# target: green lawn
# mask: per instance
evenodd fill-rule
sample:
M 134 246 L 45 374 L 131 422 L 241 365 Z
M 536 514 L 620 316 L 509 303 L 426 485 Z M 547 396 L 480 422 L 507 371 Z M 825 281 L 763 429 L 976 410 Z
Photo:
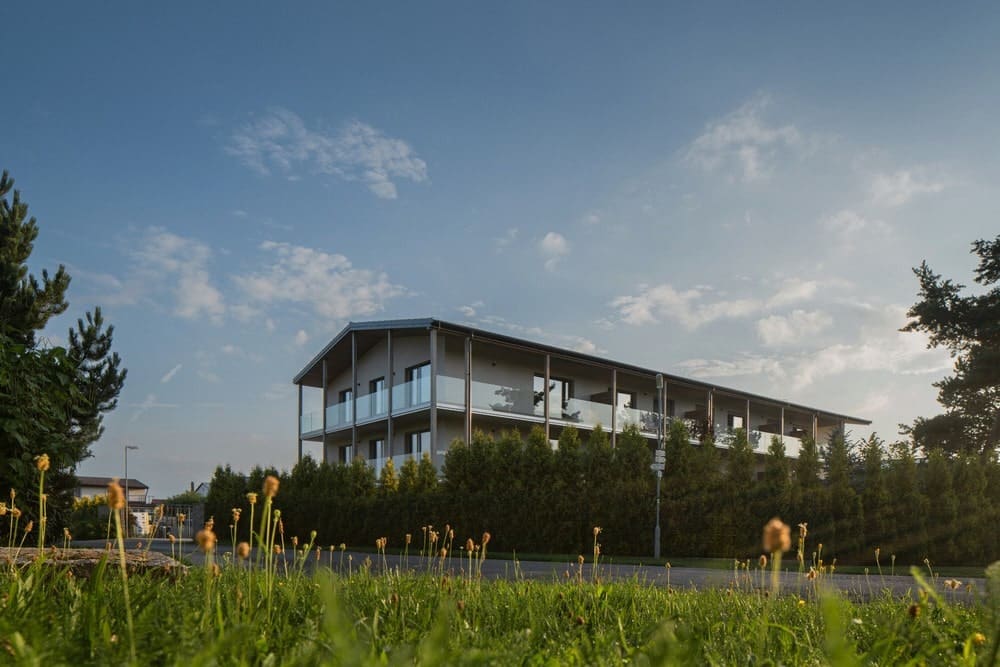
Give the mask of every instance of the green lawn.
M 315 576 L 284 568 L 274 576 L 225 563 L 218 574 L 200 567 L 175 580 L 156 574 L 133 576 L 128 582 L 134 621 L 134 644 L 139 664 L 207 665 L 212 664 L 582 664 L 883 664 L 985 664 L 996 638 L 996 625 L 985 604 L 959 605 L 929 590 L 912 599 L 885 596 L 862 605 L 814 592 L 805 598 L 743 590 L 672 591 L 634 581 L 601 584 L 574 576 L 558 582 L 479 580 L 460 571 L 402 575 L 384 571 L 378 554 L 367 565 L 355 563 L 351 576 L 340 576 L 323 566 Z M 82 580 L 52 568 L 35 566 L 23 571 L 4 570 L 0 580 L 0 663 L 27 665 L 127 664 L 131 656 L 122 582 L 114 566 Z

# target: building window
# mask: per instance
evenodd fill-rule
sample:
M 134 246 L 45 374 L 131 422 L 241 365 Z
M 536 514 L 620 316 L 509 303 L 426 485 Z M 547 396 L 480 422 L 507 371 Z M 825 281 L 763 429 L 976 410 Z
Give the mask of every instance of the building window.
M 406 381 L 408 385 L 407 398 L 408 402 L 406 407 L 410 407 L 419 405 L 430 402 L 431 374 L 431 366 L 429 362 L 407 368 L 405 372 Z
M 340 423 L 348 423 L 353 421 L 353 391 L 350 389 L 346 389 L 339 392 L 338 399 L 339 397 L 340 413 Z
M 384 439 L 373 439 L 369 441 L 368 450 L 368 458 L 372 461 L 376 461 L 383 458 L 384 454 Z
M 675 416 L 675 401 L 672 399 L 667 399 L 666 404 L 666 416 L 671 417 Z
M 387 410 L 386 405 L 385 380 L 384 376 L 370 381 L 369 385 L 370 399 L 371 403 L 370 408 L 372 416 L 384 414 Z
M 431 455 L 431 445 L 430 430 L 414 432 L 408 433 L 406 437 L 406 449 L 405 454 L 422 458 L 423 454 Z
M 737 414 L 733 413 L 728 413 L 728 427 L 730 431 L 737 429 L 745 428 L 745 419 L 744 415 Z
M 637 407 L 635 392 L 617 391 L 616 408 L 633 409 Z
M 569 402 L 573 397 L 573 384 L 571 380 L 562 378 L 550 377 L 549 386 L 549 416 L 553 418 L 573 420 L 574 415 L 569 413 Z M 534 396 L 534 411 L 536 415 L 544 416 L 545 379 L 544 375 L 536 374 L 534 378 L 533 388 Z M 578 412 L 575 416 L 578 418 Z
M 345 464 L 349 464 L 353 461 L 354 455 L 354 447 L 352 444 L 351 446 L 339 447 L 339 456 L 340 462 Z

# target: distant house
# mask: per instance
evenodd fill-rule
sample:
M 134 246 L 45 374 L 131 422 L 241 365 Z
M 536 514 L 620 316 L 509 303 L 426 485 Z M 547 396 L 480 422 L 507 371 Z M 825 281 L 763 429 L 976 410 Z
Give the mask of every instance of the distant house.
M 113 482 L 115 478 L 105 477 L 77 476 L 78 482 L 74 495 L 78 498 L 88 498 L 106 495 L 108 485 Z M 127 489 L 129 503 L 133 503 L 141 505 L 146 504 L 149 491 L 149 487 L 138 480 L 130 478 L 126 479 L 119 479 L 118 481 L 123 490 Z

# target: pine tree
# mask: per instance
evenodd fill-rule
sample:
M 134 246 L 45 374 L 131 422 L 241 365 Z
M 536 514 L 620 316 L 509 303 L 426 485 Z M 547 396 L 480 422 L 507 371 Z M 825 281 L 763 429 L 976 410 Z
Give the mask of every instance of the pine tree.
M 676 420 L 671 422 L 664 442 L 666 462 L 661 485 L 662 503 L 661 519 L 662 529 L 663 552 L 674 556 L 693 555 L 697 552 L 696 540 L 688 529 L 689 518 L 692 513 L 699 513 L 703 510 L 695 505 L 695 498 L 698 487 L 702 482 L 694 471 L 692 461 L 696 451 L 690 442 L 690 436 L 683 421 Z
M 773 435 L 770 440 L 765 458 L 763 480 L 758 486 L 756 509 L 756 518 L 766 521 L 773 517 L 779 517 L 787 521 L 791 521 L 791 500 L 792 488 L 791 469 L 784 444 L 779 436 Z
M 400 488 L 400 479 L 396 472 L 394 463 L 391 458 L 387 458 L 380 475 L 378 482 L 378 488 L 380 495 L 386 496 L 396 494 Z
M 887 488 L 884 459 L 884 443 L 874 432 L 864 443 L 862 451 L 862 466 L 863 480 L 862 509 L 864 525 L 864 547 L 870 554 L 877 548 L 882 549 L 883 544 L 888 545 L 887 541 L 893 532 L 889 492 Z
M 747 556 L 754 550 L 757 539 L 758 527 L 763 525 L 769 517 L 753 517 L 751 500 L 754 492 L 755 468 L 755 459 L 753 450 L 748 441 L 746 431 L 741 428 L 736 430 L 728 450 L 724 478 L 721 512 L 716 516 L 723 527 L 723 539 L 724 555 L 736 557 Z
M 569 426 L 563 429 L 558 440 L 558 448 L 555 453 L 555 485 L 552 491 L 554 512 L 553 535 L 553 542 L 562 553 L 582 553 L 586 546 L 586 518 L 581 515 L 580 507 L 586 496 L 587 482 L 584 474 L 582 446 L 578 431 L 575 427 Z
M 860 552 L 861 546 L 858 539 L 863 525 L 861 501 L 851 483 L 851 465 L 850 447 L 842 430 L 838 430 L 832 434 L 824 453 L 826 476 L 826 501 L 828 509 L 828 530 L 824 552 L 834 558 L 843 559 L 856 556 Z
M 950 461 L 942 450 L 935 448 L 928 452 L 926 464 L 923 470 L 923 494 L 927 501 L 927 525 L 930 547 L 933 551 L 931 555 L 934 562 L 951 563 L 956 562 L 955 530 L 958 517 L 958 502 L 954 491 Z
M 37 507 L 34 456 L 48 454 L 51 467 L 46 477 L 50 531 L 64 519 L 72 500 L 76 466 L 90 455 L 90 447 L 103 433 L 102 416 L 115 408 L 126 374 L 117 355 L 110 351 L 114 327 L 105 327 L 99 308 L 79 321 L 76 330 L 70 330 L 67 348 L 38 344 L 37 335 L 53 317 L 66 311 L 68 304 L 65 297 L 71 278 L 61 265 L 53 276 L 43 269 L 41 281 L 28 272 L 27 263 L 40 230 L 5 170 L 0 177 L 0 454 L 5 464 L 0 467 L 0 488 L 14 488 L 21 492 L 25 507 Z
M 928 556 L 925 518 L 927 507 L 927 499 L 920 491 L 918 478 L 917 465 L 910 445 L 905 442 L 897 442 L 890 445 L 891 460 L 887 477 L 889 491 L 893 531 L 890 554 L 894 554 L 907 565 L 919 564 Z
M 985 466 L 981 455 L 966 454 L 958 457 L 954 462 L 954 476 L 953 483 L 957 504 L 957 519 L 955 527 L 955 545 L 959 562 L 982 564 L 987 562 L 987 551 L 983 537 L 994 533 L 995 525 L 989 516 L 990 506 L 987 496 L 987 480 L 986 469 L 996 464 L 987 462 Z

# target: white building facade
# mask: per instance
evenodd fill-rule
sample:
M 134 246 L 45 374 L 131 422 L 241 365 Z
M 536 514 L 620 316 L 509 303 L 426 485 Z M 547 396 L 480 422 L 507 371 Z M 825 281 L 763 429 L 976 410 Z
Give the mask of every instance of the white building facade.
M 292 381 L 298 386 L 297 438 L 299 459 L 306 448 L 319 448 L 317 459 L 344 463 L 361 456 L 379 471 L 390 457 L 398 468 L 408 458 L 428 454 L 439 469 L 453 439 L 471 440 L 473 429 L 488 432 L 517 429 L 525 433 L 537 424 L 554 443 L 564 428 L 572 425 L 585 435 L 599 424 L 614 441 L 628 425 L 635 425 L 654 447 L 661 414 L 666 428 L 672 420 L 685 420 L 695 436 L 710 431 L 723 447 L 736 429 L 745 428 L 759 455 L 765 453 L 773 435 L 782 436 L 788 457 L 797 457 L 803 436 L 811 436 L 821 443 L 848 424 L 868 425 L 866 420 L 749 393 L 435 319 L 349 323 Z M 662 376 L 662 391 L 657 388 L 657 376 Z M 319 409 L 304 410 L 307 401 Z

